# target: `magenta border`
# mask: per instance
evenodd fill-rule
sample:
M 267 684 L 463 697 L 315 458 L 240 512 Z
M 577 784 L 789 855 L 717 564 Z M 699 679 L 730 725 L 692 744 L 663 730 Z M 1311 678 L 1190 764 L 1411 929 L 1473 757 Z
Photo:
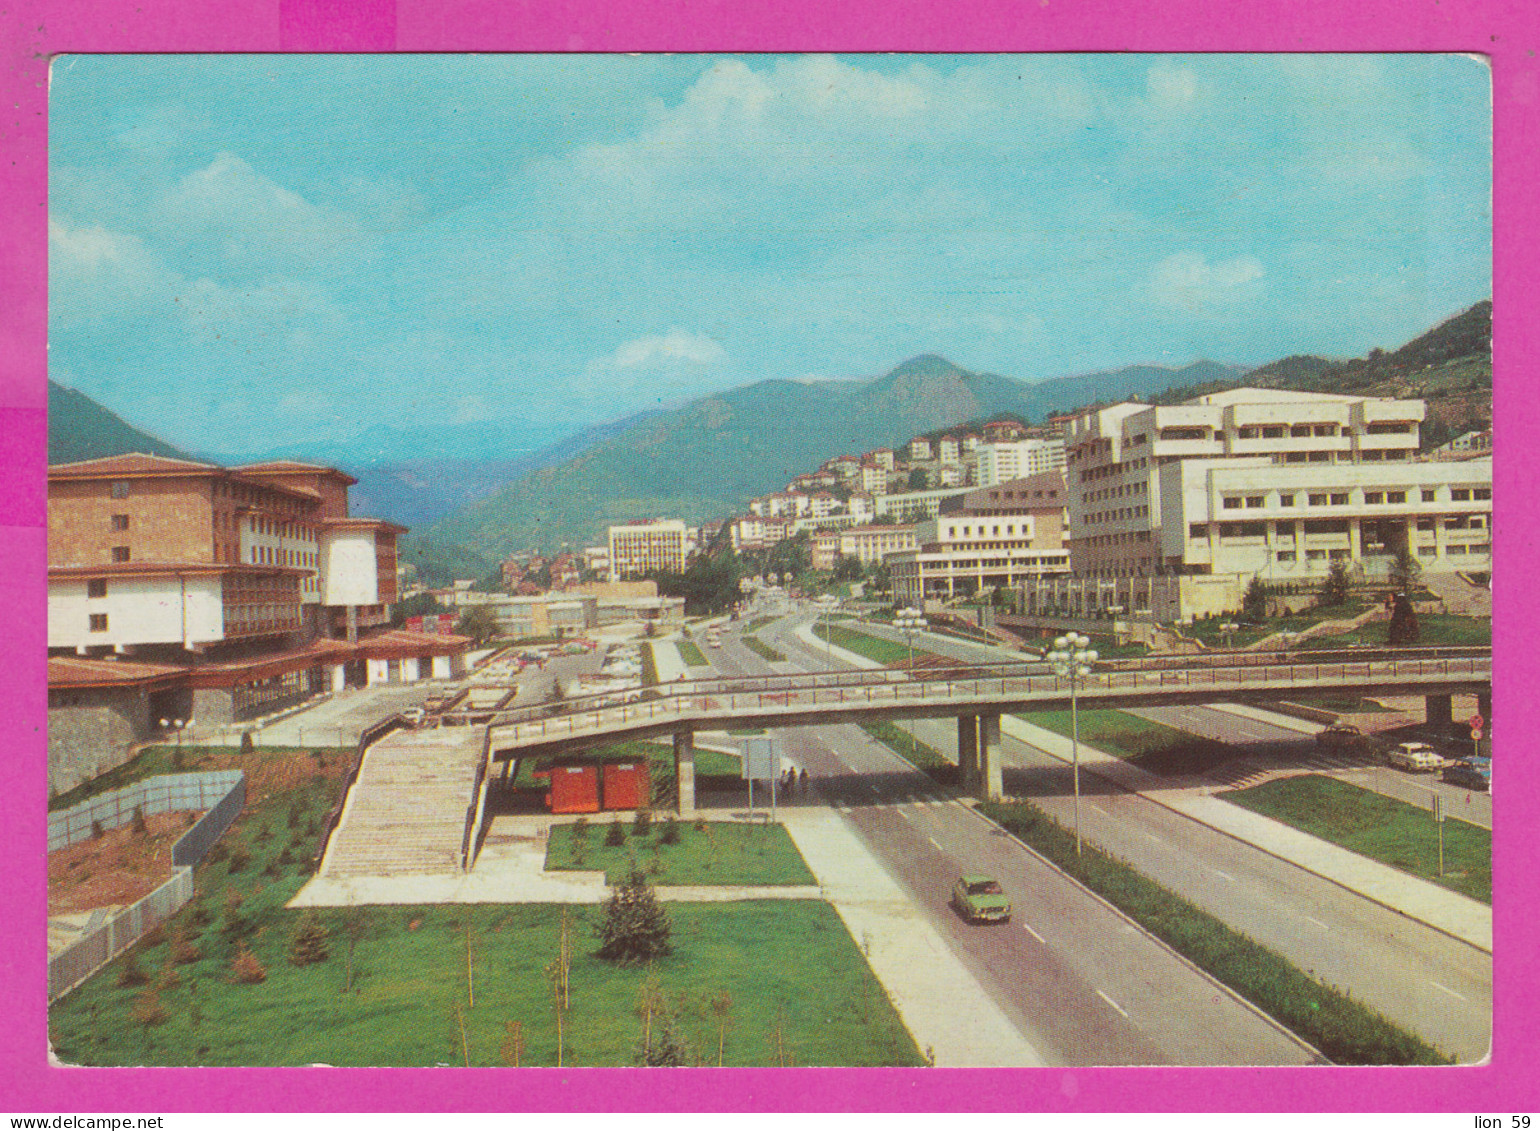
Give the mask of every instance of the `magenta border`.
M 12 860 L 0 922 L 0 999 L 10 1006 L 0 1033 L 0 1105 L 13 1112 L 58 1112 L 536 1110 L 1109 1111 L 1534 1111 L 1536 1104 L 1536 917 L 1528 912 L 1540 858 L 1527 803 L 1539 778 L 1514 736 L 1536 733 L 1539 721 L 1526 686 L 1535 668 L 1518 641 L 1535 621 L 1537 593 L 1524 579 L 1540 545 L 1528 495 L 1540 472 L 1540 447 L 1525 441 L 1540 420 L 1524 374 L 1537 356 L 1535 229 L 1540 224 L 1537 27 L 1524 0 L 1169 0 L 1157 7 L 1132 0 L 778 0 L 733 6 L 714 0 L 552 0 L 539 6 L 482 0 L 14 0 L 0 17 L 4 51 L 0 123 L 0 455 L 0 593 L 9 616 L 0 702 L 0 856 Z M 46 59 L 64 51 L 522 51 L 1064 51 L 1469 51 L 1491 58 L 1496 126 L 1495 343 L 1499 515 L 1496 719 L 1514 750 L 1498 805 L 1494 1054 L 1487 1066 L 1451 1069 L 677 1070 L 526 1070 L 516 1082 L 497 1070 L 185 1069 L 52 1069 L 45 1064 L 44 879 L 34 863 L 44 856 L 45 599 L 44 586 Z

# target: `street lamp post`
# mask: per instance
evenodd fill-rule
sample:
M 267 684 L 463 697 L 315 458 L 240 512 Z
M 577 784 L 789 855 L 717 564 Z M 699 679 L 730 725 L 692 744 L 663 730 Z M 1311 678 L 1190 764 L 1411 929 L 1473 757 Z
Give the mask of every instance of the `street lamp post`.
M 1074 797 L 1073 816 L 1076 855 L 1081 855 L 1081 839 L 1079 817 L 1080 787 L 1078 733 L 1078 688 L 1081 680 L 1091 673 L 1091 665 L 1099 658 L 1098 651 L 1089 649 L 1090 639 L 1083 635 L 1071 632 L 1054 640 L 1054 649 L 1046 657 L 1059 677 L 1069 679 L 1072 705 L 1072 757 Z
M 919 609 L 912 607 L 901 610 L 895 617 L 893 624 L 905 634 L 908 647 L 908 671 L 911 678 L 914 666 L 914 658 L 913 637 L 915 632 L 927 628 L 928 622 Z M 911 729 L 910 734 L 910 762 L 914 761 L 915 744 L 916 740 Z
M 1240 625 L 1233 621 L 1226 621 L 1219 626 L 1225 640 L 1225 649 L 1229 650 L 1231 646 L 1234 633 L 1239 630 Z
M 826 656 L 827 666 L 832 670 L 834 666 L 832 660 L 832 613 L 840 604 L 839 599 L 829 594 L 824 594 L 816 599 L 815 603 L 824 620 L 826 648 Z

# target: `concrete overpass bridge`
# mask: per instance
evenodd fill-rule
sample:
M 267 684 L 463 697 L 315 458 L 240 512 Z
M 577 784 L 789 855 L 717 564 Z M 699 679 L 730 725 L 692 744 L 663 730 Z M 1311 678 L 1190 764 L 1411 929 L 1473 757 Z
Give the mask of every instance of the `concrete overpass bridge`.
M 907 671 L 887 669 L 681 680 L 660 687 L 599 695 L 444 721 L 486 722 L 488 767 L 527 757 L 571 752 L 622 741 L 671 736 L 680 810 L 694 810 L 694 733 L 699 730 L 762 728 L 914 718 L 955 717 L 964 788 L 988 800 L 1001 796 L 1000 717 L 1005 713 L 1069 708 L 1072 686 L 1039 661 Z M 1425 696 L 1430 723 L 1452 722 L 1451 696 L 1477 694 L 1487 715 L 1490 711 L 1491 658 L 1489 649 L 1413 648 L 1269 653 L 1238 652 L 1100 662 L 1092 674 L 1079 680 L 1078 699 L 1088 709 L 1210 702 L 1223 699 L 1284 700 L 1309 692 L 1339 691 L 1365 695 Z

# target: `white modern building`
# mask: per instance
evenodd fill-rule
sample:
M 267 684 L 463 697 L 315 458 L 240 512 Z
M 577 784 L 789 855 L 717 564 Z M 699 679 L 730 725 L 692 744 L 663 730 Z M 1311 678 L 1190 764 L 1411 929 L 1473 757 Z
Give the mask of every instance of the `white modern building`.
M 1240 388 L 1169 406 L 1122 404 L 1087 412 L 1068 427 L 1069 537 L 1077 609 L 1085 612 L 1110 605 L 1149 610 L 1159 620 L 1182 620 L 1234 610 L 1254 576 L 1274 583 L 1315 582 L 1338 560 L 1367 576 L 1383 575 L 1401 545 L 1410 548 L 1426 572 L 1490 569 L 1491 459 L 1475 459 L 1456 464 L 1416 459 L 1423 401 Z M 1062 585 L 1053 597 L 1062 606 Z
M 1067 459 L 1063 441 L 1036 439 L 982 443 L 976 447 L 972 457 L 975 469 L 974 480 L 976 485 L 986 487 L 1014 479 L 1063 468 Z
M 685 523 L 679 520 L 657 519 L 608 527 L 610 574 L 611 581 L 641 577 L 654 570 L 682 573 L 686 567 L 688 533 Z

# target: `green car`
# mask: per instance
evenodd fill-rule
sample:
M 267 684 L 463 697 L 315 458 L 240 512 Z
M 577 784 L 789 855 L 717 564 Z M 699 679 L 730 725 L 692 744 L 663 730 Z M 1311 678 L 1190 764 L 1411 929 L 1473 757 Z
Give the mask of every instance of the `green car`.
M 950 904 L 958 914 L 969 921 L 1005 923 L 1009 921 L 1011 913 L 1011 902 L 999 883 L 991 877 L 976 874 L 961 876 L 954 885 Z

